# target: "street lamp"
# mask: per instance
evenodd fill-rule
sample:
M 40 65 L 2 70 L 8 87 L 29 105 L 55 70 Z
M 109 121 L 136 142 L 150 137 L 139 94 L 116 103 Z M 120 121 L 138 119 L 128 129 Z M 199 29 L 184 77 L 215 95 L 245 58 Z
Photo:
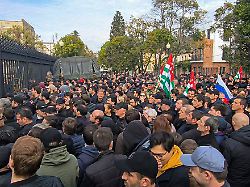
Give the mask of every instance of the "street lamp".
M 170 43 L 168 42 L 166 46 L 167 52 L 169 57 L 170 46 L 171 47 Z
M 63 57 L 63 54 L 62 49 L 64 45 L 64 43 L 61 39 L 59 42 L 59 45 L 61 49 L 61 57 Z M 60 75 L 58 76 L 62 78 L 62 73 L 63 75 L 62 71 L 62 67 L 61 60 L 59 62 L 59 67 L 60 65 L 59 69 L 60 67 L 59 71 Z

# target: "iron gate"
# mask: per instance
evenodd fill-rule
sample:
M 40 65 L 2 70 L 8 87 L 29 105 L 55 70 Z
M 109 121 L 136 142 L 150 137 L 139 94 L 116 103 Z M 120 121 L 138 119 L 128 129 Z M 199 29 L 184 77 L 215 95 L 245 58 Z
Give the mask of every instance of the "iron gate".
M 11 93 L 20 89 L 28 87 L 29 83 L 32 80 L 39 82 L 44 81 L 46 76 L 46 73 L 53 70 L 53 66 L 56 60 L 56 58 L 43 53 L 41 53 L 34 49 L 19 44 L 13 41 L 8 40 L 4 38 L 0 38 L 0 97 L 3 97 L 7 93 Z

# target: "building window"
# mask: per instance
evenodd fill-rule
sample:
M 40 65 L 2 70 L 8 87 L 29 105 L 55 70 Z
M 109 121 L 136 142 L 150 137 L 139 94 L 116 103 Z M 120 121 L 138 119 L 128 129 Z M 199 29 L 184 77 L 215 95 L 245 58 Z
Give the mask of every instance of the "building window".
M 220 67 L 220 74 L 224 74 L 226 69 L 225 67 Z
M 202 69 L 200 65 L 198 68 L 198 72 L 201 73 L 202 73 Z
M 194 72 L 196 75 L 196 67 L 193 67 Z

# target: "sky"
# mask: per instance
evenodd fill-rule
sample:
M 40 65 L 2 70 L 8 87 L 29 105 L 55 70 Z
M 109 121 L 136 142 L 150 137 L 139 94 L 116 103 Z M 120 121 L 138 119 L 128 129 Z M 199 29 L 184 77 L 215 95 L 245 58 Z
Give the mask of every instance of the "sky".
M 148 13 L 149 13 L 152 8 L 152 0 L 0 0 L 0 20 L 19 20 L 24 19 L 34 27 L 36 34 L 38 34 L 44 42 L 53 42 L 53 36 L 58 35 L 57 40 L 58 40 L 65 35 L 70 33 L 74 30 L 78 31 L 82 40 L 89 48 L 95 52 L 98 52 L 103 44 L 109 39 L 109 34 L 112 20 L 116 11 L 119 10 L 122 14 L 126 22 L 129 21 L 130 16 L 139 17 Z M 222 6 L 225 0 L 198 0 L 200 7 L 208 11 L 207 17 L 205 23 L 212 23 L 214 11 L 219 7 Z M 226 0 L 230 2 L 234 0 Z M 204 24 L 205 27 L 208 24 Z

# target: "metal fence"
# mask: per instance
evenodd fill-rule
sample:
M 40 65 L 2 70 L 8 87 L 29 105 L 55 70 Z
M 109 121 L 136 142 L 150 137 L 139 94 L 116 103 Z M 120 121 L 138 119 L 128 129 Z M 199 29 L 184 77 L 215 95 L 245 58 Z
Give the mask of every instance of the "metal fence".
M 53 66 L 56 60 L 56 58 L 43 53 L 39 52 L 33 48 L 30 48 L 19 44 L 13 41 L 8 40 L 0 37 L 0 97 L 3 97 L 7 93 L 11 93 L 19 90 L 23 88 L 27 88 L 30 82 L 33 80 L 38 81 L 36 82 L 45 81 L 46 73 L 53 70 Z

